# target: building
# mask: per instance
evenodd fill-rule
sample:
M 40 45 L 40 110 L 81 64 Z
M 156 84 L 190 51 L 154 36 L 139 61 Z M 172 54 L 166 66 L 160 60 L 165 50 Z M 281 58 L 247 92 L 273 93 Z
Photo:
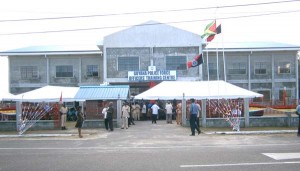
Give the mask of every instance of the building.
M 270 102 L 273 104 L 282 103 L 282 94 L 286 88 L 287 95 L 286 103 L 294 103 L 298 96 L 298 60 L 297 56 L 300 46 L 289 45 L 277 43 L 242 43 L 236 44 L 228 43 L 218 45 L 219 49 L 213 42 L 206 46 L 202 42 L 201 36 L 181 29 L 164 24 L 151 21 L 115 33 L 104 37 L 102 45 L 82 46 L 48 46 L 32 47 L 1 52 L 0 55 L 9 57 L 9 76 L 10 92 L 14 94 L 18 94 L 47 85 L 76 86 L 89 85 L 93 86 L 107 82 L 113 85 L 130 85 L 130 91 L 133 95 L 138 94 L 146 90 L 154 84 L 167 80 L 188 80 L 192 81 L 211 80 L 225 80 L 230 83 L 237 85 L 246 89 L 264 94 L 264 102 Z M 192 60 L 199 53 L 203 53 L 204 63 L 198 67 L 187 69 L 187 62 Z

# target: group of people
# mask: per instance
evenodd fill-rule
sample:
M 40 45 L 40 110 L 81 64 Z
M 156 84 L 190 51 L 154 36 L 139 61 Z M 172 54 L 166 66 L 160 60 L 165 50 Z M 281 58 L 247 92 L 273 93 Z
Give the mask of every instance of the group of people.
M 81 106 L 77 106 L 76 109 L 76 114 L 77 118 L 76 122 L 75 127 L 78 128 L 78 132 L 79 138 L 82 138 L 83 137 L 81 131 L 81 130 L 84 120 L 85 117 Z M 69 109 L 68 108 L 65 104 L 62 104 L 62 105 L 59 111 L 60 112 L 61 120 L 61 129 L 63 130 L 67 130 L 66 126 L 65 125 L 67 118 L 67 114 Z

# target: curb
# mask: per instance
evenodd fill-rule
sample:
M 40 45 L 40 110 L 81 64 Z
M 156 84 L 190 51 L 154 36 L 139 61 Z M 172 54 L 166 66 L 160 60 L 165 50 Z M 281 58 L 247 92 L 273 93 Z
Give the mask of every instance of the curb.
M 72 134 L 27 134 L 23 135 L 0 135 L 0 138 L 15 138 L 30 137 L 66 137 L 74 135 Z
M 229 135 L 252 135 L 269 134 L 278 134 L 293 133 L 297 133 L 297 130 L 271 130 L 269 131 L 241 131 L 233 132 L 235 131 L 229 132 L 208 132 L 204 134 L 208 134 L 211 135 L 215 134 L 224 135 L 224 134 Z

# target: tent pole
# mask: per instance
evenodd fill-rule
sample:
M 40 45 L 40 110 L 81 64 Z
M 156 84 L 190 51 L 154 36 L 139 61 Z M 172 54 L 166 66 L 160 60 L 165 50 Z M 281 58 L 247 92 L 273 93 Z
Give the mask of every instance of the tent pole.
M 244 113 L 245 123 L 245 127 L 249 127 L 250 125 L 249 110 L 249 98 L 245 98 L 244 101 Z
M 187 121 L 186 114 L 186 102 L 185 95 L 183 92 L 182 105 L 182 126 L 187 126 L 187 124 L 186 119 Z
M 207 100 L 206 99 L 202 99 L 204 100 L 201 100 L 202 116 L 202 127 L 206 128 L 206 104 Z

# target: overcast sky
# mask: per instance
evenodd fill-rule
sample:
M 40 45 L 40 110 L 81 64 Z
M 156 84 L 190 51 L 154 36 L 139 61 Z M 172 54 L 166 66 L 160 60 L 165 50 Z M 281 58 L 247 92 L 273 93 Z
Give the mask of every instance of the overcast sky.
M 222 24 L 222 34 L 217 36 L 214 41 L 226 43 L 226 42 L 261 41 L 270 41 L 300 45 L 300 25 L 299 21 L 300 15 L 300 0 L 293 0 L 208 0 L 175 0 L 171 1 L 153 0 L 43 0 L 28 0 L 24 1 L 16 0 L 0 0 L 1 4 L 0 9 L 0 51 L 38 45 L 89 44 L 96 44 L 103 39 L 103 37 L 112 33 L 128 28 L 128 26 L 140 24 L 152 20 L 171 25 L 201 35 L 206 25 L 214 19 L 217 19 L 217 23 Z M 5 73 L 7 65 L 3 58 L 0 62 L 1 79 Z M 0 90 L 2 86 L 6 82 L 1 80 L 0 85 Z M 88 29 L 88 31 L 77 31 L 80 29 Z M 279 3 L 269 3 L 271 2 L 281 2 Z

